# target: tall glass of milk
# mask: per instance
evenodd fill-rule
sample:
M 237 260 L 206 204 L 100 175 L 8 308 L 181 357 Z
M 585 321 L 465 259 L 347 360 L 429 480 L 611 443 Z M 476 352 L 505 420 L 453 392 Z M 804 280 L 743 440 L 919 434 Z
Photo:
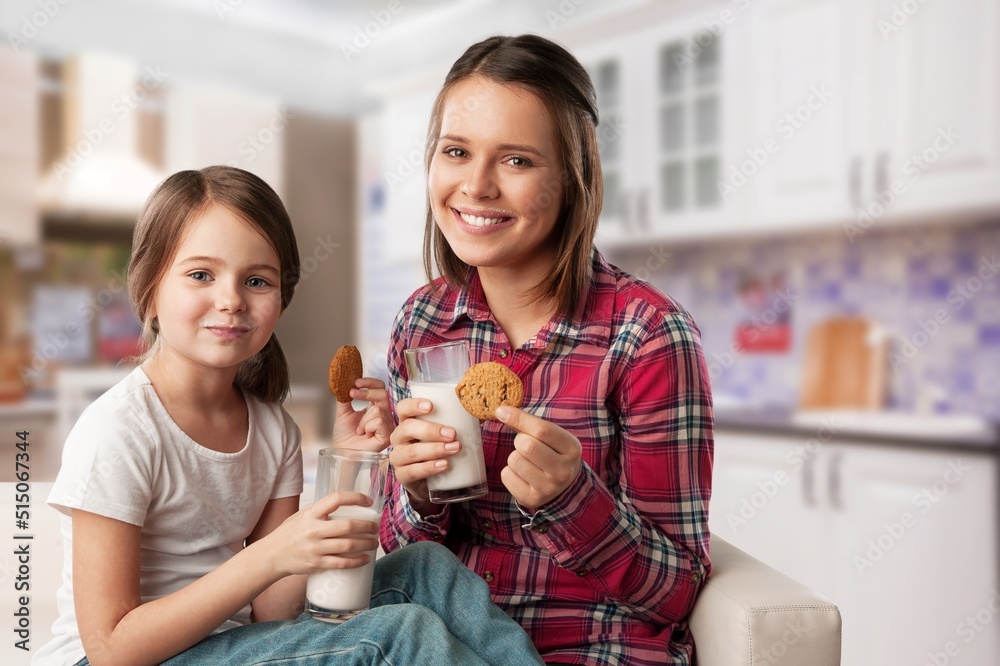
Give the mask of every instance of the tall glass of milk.
M 373 501 L 372 506 L 345 505 L 340 507 L 327 517 L 331 520 L 365 520 L 380 524 L 388 466 L 388 454 L 340 448 L 320 450 L 314 498 L 318 500 L 330 493 L 340 491 L 356 492 L 369 496 Z M 366 551 L 370 561 L 361 567 L 346 569 L 330 569 L 308 575 L 305 610 L 309 616 L 325 622 L 338 623 L 350 619 L 370 606 L 376 552 Z M 375 537 L 379 533 L 376 526 Z M 357 556 L 363 553 L 350 553 Z
M 468 342 L 464 340 L 405 350 L 404 355 L 411 397 L 430 400 L 433 410 L 419 419 L 455 429 L 462 450 L 448 458 L 448 469 L 426 479 L 430 502 L 447 503 L 474 499 L 487 494 L 487 479 L 479 420 L 467 412 L 461 404 L 455 390 L 470 365 L 470 352 Z

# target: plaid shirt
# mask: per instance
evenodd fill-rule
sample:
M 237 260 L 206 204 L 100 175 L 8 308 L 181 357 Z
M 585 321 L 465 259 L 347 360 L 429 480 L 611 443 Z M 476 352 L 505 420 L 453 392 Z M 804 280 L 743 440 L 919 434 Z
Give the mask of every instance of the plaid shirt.
M 546 662 L 586 664 L 689 664 L 695 648 L 685 619 L 710 568 L 708 517 L 713 455 L 713 418 L 709 381 L 698 330 L 688 313 L 670 298 L 605 262 L 594 250 L 592 287 L 571 321 L 558 315 L 522 346 L 514 351 L 490 312 L 476 273 L 467 292 L 446 287 L 440 280 L 415 292 L 396 317 L 388 359 L 393 404 L 408 396 L 403 349 L 462 339 L 470 341 L 473 362 L 496 361 L 509 366 L 525 383 L 524 410 L 571 431 L 582 443 L 582 470 L 572 486 L 532 515 L 520 508 L 499 479 L 517 432 L 494 420 L 481 424 L 490 493 L 476 501 L 447 505 L 443 512 L 423 519 L 410 505 L 406 491 L 391 476 L 380 540 L 387 552 L 420 540 L 442 541 L 489 584 L 494 601 L 525 628 Z

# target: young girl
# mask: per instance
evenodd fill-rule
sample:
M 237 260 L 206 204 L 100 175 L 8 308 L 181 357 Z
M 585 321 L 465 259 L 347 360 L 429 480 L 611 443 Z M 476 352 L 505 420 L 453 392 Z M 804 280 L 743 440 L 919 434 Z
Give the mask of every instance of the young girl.
M 608 264 L 592 246 L 602 201 L 595 94 L 586 71 L 568 52 L 548 40 L 529 35 L 491 38 L 470 47 L 452 67 L 434 105 L 427 145 L 428 195 L 424 258 L 429 284 L 413 293 L 396 318 L 389 355 L 390 387 L 399 424 L 391 436 L 394 479 L 380 536 L 386 551 L 423 540 L 442 541 L 489 584 L 494 600 L 525 627 L 547 663 L 602 664 L 688 664 L 694 648 L 685 619 L 710 568 L 707 523 L 711 480 L 713 428 L 709 382 L 698 331 L 689 314 L 672 299 Z M 431 411 L 430 401 L 407 398 L 404 349 L 460 339 L 470 340 L 474 362 L 495 361 L 509 366 L 525 383 L 523 409 L 502 408 L 481 427 L 490 493 L 477 501 L 451 505 L 430 504 L 425 479 L 444 469 L 461 446 L 451 428 L 413 418 Z
M 406 550 L 378 562 L 371 609 L 338 627 L 301 616 L 307 574 L 325 569 L 360 567 L 368 558 L 351 554 L 375 548 L 374 523 L 325 518 L 340 505 L 371 503 L 363 494 L 334 493 L 299 512 L 302 472 L 299 431 L 280 404 L 288 390 L 288 367 L 272 330 L 291 299 L 299 276 L 299 259 L 291 223 L 277 195 L 260 179 L 238 168 L 212 167 L 169 176 L 151 196 L 136 226 L 128 275 L 130 295 L 151 346 L 141 365 L 86 410 L 66 441 L 62 467 L 48 501 L 62 516 L 66 558 L 54 639 L 36 654 L 35 664 L 251 664 L 303 658 L 312 663 L 507 663 L 511 654 L 530 664 L 539 660 L 523 631 L 490 602 L 487 589 L 444 548 Z M 360 413 L 339 404 L 333 444 L 379 450 L 388 443 L 388 420 L 379 404 Z M 455 620 L 454 609 L 477 614 L 477 623 Z M 382 382 L 363 379 L 357 383 L 381 394 Z

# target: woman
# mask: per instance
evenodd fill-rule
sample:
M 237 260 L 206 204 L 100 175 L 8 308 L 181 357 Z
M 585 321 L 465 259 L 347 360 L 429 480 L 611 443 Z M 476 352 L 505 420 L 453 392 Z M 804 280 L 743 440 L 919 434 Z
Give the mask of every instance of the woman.
M 416 541 L 442 541 L 490 585 L 493 600 L 525 627 L 546 662 L 594 664 L 690 663 L 694 647 L 685 619 L 709 570 L 707 517 L 712 463 L 712 418 L 710 388 L 698 331 L 690 316 L 672 299 L 605 262 L 592 246 L 602 201 L 595 95 L 586 71 L 567 51 L 542 37 L 493 37 L 470 47 L 454 64 L 435 102 L 427 144 L 428 196 L 424 257 L 429 282 L 410 297 L 395 320 L 389 357 L 392 398 L 399 424 L 391 435 L 394 475 L 380 538 L 387 552 Z M 407 398 L 403 349 L 462 339 L 470 340 L 473 362 L 496 361 L 509 366 L 525 383 L 524 409 L 499 408 L 496 420 L 481 424 L 490 493 L 479 500 L 458 505 L 431 504 L 427 499 L 426 478 L 447 468 L 449 456 L 461 449 L 452 428 L 415 419 L 431 410 L 429 401 Z

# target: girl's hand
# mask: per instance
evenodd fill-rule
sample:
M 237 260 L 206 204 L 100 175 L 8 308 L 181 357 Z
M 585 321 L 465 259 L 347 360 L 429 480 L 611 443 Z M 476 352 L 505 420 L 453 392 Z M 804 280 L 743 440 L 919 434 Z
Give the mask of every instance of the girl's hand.
M 392 420 L 389 410 L 389 399 L 383 381 L 372 378 L 361 378 L 354 383 L 357 388 L 351 390 L 352 398 L 370 401 L 371 405 L 365 410 L 355 411 L 350 403 L 337 403 L 336 414 L 333 432 L 333 446 L 371 451 L 381 451 L 389 445 L 392 428 Z
M 425 507 L 429 501 L 426 479 L 447 469 L 449 462 L 446 458 L 460 451 L 460 444 L 456 439 L 455 428 L 421 420 L 415 417 L 429 413 L 432 409 L 432 403 L 426 399 L 407 398 L 401 401 L 396 408 L 399 424 L 391 434 L 392 449 L 390 453 L 390 462 L 397 480 L 416 502 L 415 508 L 422 513 L 421 506 Z
M 340 507 L 348 505 L 371 506 L 373 501 L 365 495 L 353 492 L 334 492 L 299 511 L 282 522 L 280 526 L 255 543 L 266 548 L 271 564 L 279 575 L 308 574 L 328 569 L 346 569 L 359 567 L 367 563 L 370 557 L 365 552 L 377 549 L 377 522 L 352 519 L 327 519 L 328 515 Z
M 368 401 L 382 409 L 386 414 L 390 413 L 390 402 L 388 393 L 383 382 L 378 379 L 365 377 L 355 381 L 355 388 L 350 390 L 350 395 L 352 399 Z
M 501 472 L 501 480 L 518 503 L 526 509 L 532 511 L 555 499 L 575 481 L 580 472 L 582 448 L 578 439 L 560 426 L 530 414 L 518 408 L 501 407 L 496 410 L 497 419 L 519 432 L 514 439 L 515 450 L 508 456 L 507 465 Z

